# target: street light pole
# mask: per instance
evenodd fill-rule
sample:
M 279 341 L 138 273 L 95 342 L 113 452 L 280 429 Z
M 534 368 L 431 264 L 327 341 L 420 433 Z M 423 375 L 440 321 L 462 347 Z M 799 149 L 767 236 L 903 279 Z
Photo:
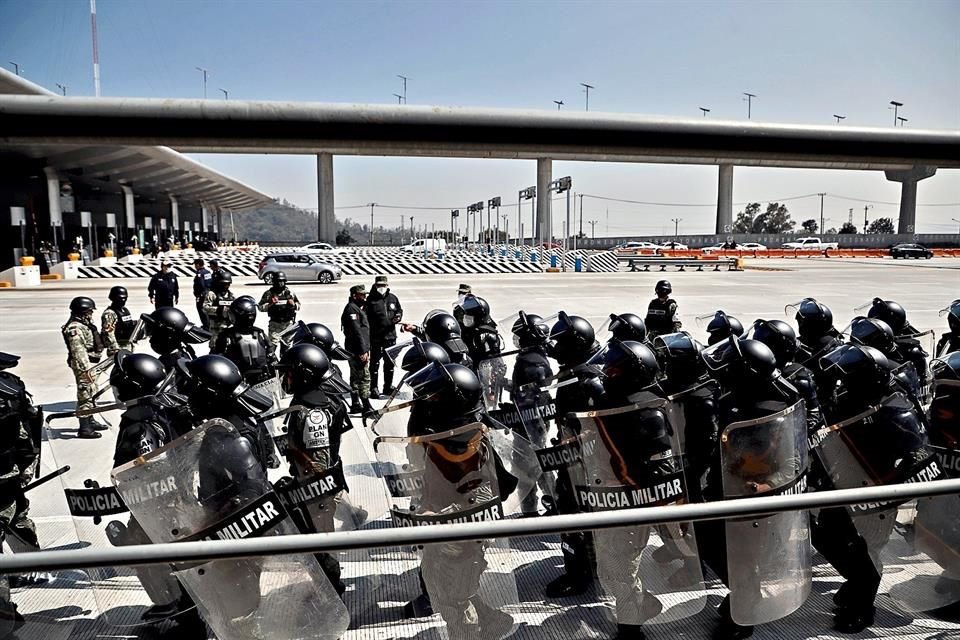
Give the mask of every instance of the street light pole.
M 205 100 L 207 97 L 207 87 L 208 73 L 208 69 L 197 66 L 195 69 L 201 72 L 203 77 L 203 96 Z
M 706 117 L 707 115 L 711 110 L 710 108 L 699 107 L 699 108 L 703 113 L 703 117 Z
M 220 91 L 224 94 L 224 99 L 226 102 L 229 98 L 229 91 L 223 88 L 219 88 L 219 92 Z
M 398 99 L 398 104 L 402 104 L 403 96 L 395 93 L 392 95 Z
M 455 242 L 455 219 L 459 217 L 459 209 L 451 211 L 451 232 L 450 239 L 451 247 Z
M 897 119 L 900 122 L 900 126 L 903 127 L 905 122 L 909 120 L 907 118 L 898 116 Z
M 678 236 L 678 229 L 679 223 L 684 219 L 680 218 L 674 218 L 670 220 L 675 223 L 675 238 L 679 237 Z
M 824 224 L 824 198 L 826 194 L 822 192 L 817 194 L 820 198 L 820 228 L 819 230 L 821 234 L 825 233 Z
M 566 218 L 562 249 L 564 258 L 568 247 L 568 240 L 571 228 L 570 190 L 572 186 L 572 180 L 570 176 L 566 176 L 554 181 L 550 183 L 550 190 L 559 193 L 566 193 Z M 566 272 L 566 264 L 564 259 L 561 269 Z M 552 238 L 546 240 L 546 242 L 551 242 Z M 547 197 L 549 197 L 549 191 Z
M 69 88 L 65 85 L 60 83 L 56 83 L 56 86 L 62 91 L 62 95 L 65 96 L 67 95 L 67 88 Z
M 407 104 L 407 82 L 409 78 L 403 75 L 397 74 L 397 77 L 401 79 L 403 83 L 403 89 L 402 98 L 403 104 Z
M 592 220 L 588 221 L 591 226 L 591 236 L 595 241 L 595 226 L 597 222 L 597 220 Z
M 553 100 L 553 101 L 557 106 L 557 110 L 560 111 L 562 106 L 565 103 L 561 100 Z
M 8 63 L 13 66 L 13 67 L 15 71 L 15 75 L 20 76 L 20 66 L 17 62 L 13 61 L 9 61 Z
M 843 115 L 833 114 L 833 117 L 837 119 L 836 120 L 837 124 L 838 124 L 847 117 Z
M 594 86 L 586 83 L 580 83 L 585 89 L 585 111 L 589 111 L 589 94 L 590 90 L 595 88 Z
M 867 234 L 868 218 L 868 210 L 874 207 L 872 206 L 874 205 L 868 204 L 864 206 L 864 223 L 863 232 Z
M 751 119 L 752 109 L 752 99 L 758 96 L 748 92 L 744 92 L 743 95 L 747 96 L 746 100 L 748 103 L 748 119 Z
M 577 243 L 578 237 L 583 236 L 583 200 L 584 194 L 580 193 L 582 194 L 578 194 L 580 201 L 579 231 L 578 236 L 574 238 L 574 250 L 577 251 Z
M 492 209 L 496 207 L 497 211 L 494 219 L 495 223 L 495 243 L 499 244 L 499 225 L 501 201 L 501 197 L 496 197 L 488 200 L 488 227 L 490 227 L 490 217 L 492 213 Z
M 895 128 L 897 125 L 898 115 L 898 111 L 899 107 L 903 106 L 903 103 L 891 99 L 890 103 L 893 107 L 894 111 L 894 123 Z
M 367 205 L 371 207 L 370 222 L 370 247 L 374 246 L 374 209 L 377 203 L 370 203 Z

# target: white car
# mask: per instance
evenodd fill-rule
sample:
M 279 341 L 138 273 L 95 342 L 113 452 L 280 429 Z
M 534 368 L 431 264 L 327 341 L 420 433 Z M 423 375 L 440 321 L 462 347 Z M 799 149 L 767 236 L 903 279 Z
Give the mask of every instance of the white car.
M 753 242 L 749 242 L 745 243 L 738 244 L 738 249 L 749 250 L 753 250 L 760 251 L 767 250 L 768 247 L 759 243 Z
M 663 249 L 664 247 L 655 243 L 639 241 L 632 241 L 624 243 L 613 248 L 617 251 L 626 252 L 632 252 L 642 250 L 650 250 L 654 251 Z
M 301 249 L 310 250 L 332 251 L 336 248 L 327 243 L 321 242 L 314 242 L 302 246 Z

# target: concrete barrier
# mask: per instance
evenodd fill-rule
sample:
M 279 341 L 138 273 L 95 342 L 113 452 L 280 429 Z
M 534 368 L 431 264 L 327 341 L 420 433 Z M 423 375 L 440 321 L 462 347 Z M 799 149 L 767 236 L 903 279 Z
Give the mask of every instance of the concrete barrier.
M 15 266 L 0 272 L 0 280 L 11 283 L 12 287 L 27 287 L 40 286 L 41 282 L 40 266 L 32 265 L 34 266 Z
M 55 265 L 50 269 L 51 273 L 59 275 L 65 280 L 71 280 L 79 278 L 79 269 L 82 265 L 77 261 L 65 261 Z

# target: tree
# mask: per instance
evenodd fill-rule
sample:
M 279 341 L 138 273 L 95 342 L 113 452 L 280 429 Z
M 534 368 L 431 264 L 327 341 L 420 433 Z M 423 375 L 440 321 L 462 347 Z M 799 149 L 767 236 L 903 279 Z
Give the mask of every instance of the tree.
M 802 222 L 802 228 L 805 233 L 810 234 L 816 234 L 819 229 L 819 225 L 815 219 L 809 219 Z
M 767 233 L 787 233 L 792 231 L 795 224 L 790 218 L 787 207 L 779 203 L 768 203 L 765 212 L 760 212 L 760 203 L 755 202 L 747 205 L 743 211 L 739 212 L 734 227 L 734 232 L 758 234 Z
M 349 245 L 355 242 L 350 233 L 347 229 L 342 229 L 337 233 L 335 241 L 337 246 L 342 246 Z
M 871 222 L 867 230 L 867 233 L 882 234 L 891 234 L 895 233 L 895 229 L 894 224 L 891 218 L 877 218 Z
M 826 234 L 829 235 L 834 235 L 838 233 L 837 229 L 835 227 L 831 227 L 827 229 Z
M 841 234 L 855 234 L 858 232 L 856 226 L 849 222 L 844 222 L 840 229 L 838 233 Z

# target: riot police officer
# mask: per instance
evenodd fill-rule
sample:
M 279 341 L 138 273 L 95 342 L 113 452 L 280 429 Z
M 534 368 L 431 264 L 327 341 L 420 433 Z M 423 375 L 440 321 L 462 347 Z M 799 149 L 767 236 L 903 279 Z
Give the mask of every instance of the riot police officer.
M 946 315 L 949 331 L 944 333 L 937 343 L 935 351 L 937 357 L 941 357 L 947 354 L 960 351 L 960 299 L 953 301 L 950 305 L 939 312 L 941 316 Z
M 203 309 L 209 320 L 209 329 L 211 336 L 209 344 L 212 350 L 215 346 L 217 337 L 220 332 L 229 326 L 228 310 L 234 298 L 230 288 L 232 284 L 232 275 L 223 270 L 216 270 L 212 278 L 211 290 L 207 291 L 204 297 Z
M 928 382 L 928 365 L 927 360 L 929 355 L 922 347 L 916 337 L 922 334 L 908 322 L 906 312 L 901 305 L 893 301 L 874 298 L 868 313 L 868 317 L 878 319 L 887 323 L 893 332 L 898 352 L 902 357 L 902 361 L 913 363 L 919 378 L 919 383 L 922 389 Z
M 422 340 L 439 344 L 448 353 L 451 363 L 458 364 L 473 368 L 473 362 L 469 354 L 469 348 L 462 337 L 460 324 L 455 317 L 443 311 L 436 310 L 428 313 L 421 326 L 408 324 L 404 326 L 404 330 L 413 333 Z
M 118 403 L 133 403 L 121 415 L 114 457 L 114 467 L 119 467 L 156 450 L 172 441 L 177 435 L 171 423 L 168 411 L 170 407 L 163 404 L 158 394 L 166 378 L 166 371 L 160 360 L 148 354 L 119 351 L 109 379 Z M 144 620 L 163 620 L 184 612 L 190 612 L 177 618 L 179 624 L 205 630 L 192 600 L 173 576 L 168 565 L 143 565 L 135 568 L 139 580 L 153 603 L 140 617 Z M 149 544 L 150 539 L 132 515 L 124 527 L 119 522 L 112 523 L 111 540 L 117 545 Z
M 556 379 L 562 381 L 577 380 L 557 388 L 555 401 L 558 426 L 562 429 L 561 435 L 572 432 L 576 436 L 576 424 L 566 422 L 566 414 L 588 410 L 594 406 L 595 399 L 604 393 L 596 369 L 586 365 L 587 361 L 601 349 L 600 344 L 596 341 L 594 329 L 587 320 L 578 316 L 570 316 L 561 311 L 550 333 L 550 353 L 560 366 Z M 547 585 L 545 594 L 549 597 L 564 597 L 580 594 L 587 590 L 593 582 L 595 573 L 592 535 L 588 531 L 561 535 L 565 573 Z M 559 469 L 557 475 L 555 502 L 559 513 L 574 513 L 579 510 L 571 477 L 567 469 Z
M 273 406 L 272 399 L 247 385 L 236 365 L 225 357 L 212 354 L 189 360 L 180 360 L 176 365 L 186 382 L 180 390 L 187 397 L 193 424 L 174 426 L 183 433 L 209 419 L 220 418 L 231 423 L 249 444 L 250 449 L 264 471 L 274 445 L 266 429 L 258 423 L 258 417 Z
M 352 398 L 350 412 L 355 414 L 362 413 L 371 414 L 373 410 L 369 402 L 370 394 L 370 326 L 364 307 L 366 296 L 366 288 L 363 284 L 351 286 L 348 301 L 343 310 L 341 317 L 341 328 L 344 332 L 345 348 L 354 355 L 349 361 Z
M 281 271 L 271 273 L 271 287 L 264 292 L 257 307 L 262 312 L 267 312 L 269 319 L 268 327 L 271 352 L 275 351 L 280 341 L 280 336 L 296 322 L 296 315 L 301 306 L 298 298 L 287 286 L 287 278 L 285 273 Z
M 77 410 L 88 410 L 94 407 L 94 395 L 96 391 L 96 374 L 90 368 L 100 360 L 103 350 L 103 346 L 99 331 L 91 320 L 96 307 L 94 301 L 88 297 L 81 296 L 73 299 L 70 304 L 70 318 L 61 330 L 68 352 L 67 363 L 74 375 L 77 389 Z M 90 416 L 79 417 L 78 438 L 94 439 L 102 437 L 97 431 L 108 428 Z
M 257 313 L 257 305 L 251 296 L 242 296 L 232 301 L 228 311 L 228 327 L 220 332 L 215 345 L 211 352 L 228 357 L 238 368 L 247 384 L 254 385 L 273 378 L 276 360 L 273 347 L 263 330 L 254 325 Z
M 486 300 L 472 294 L 467 294 L 460 306 L 462 318 L 460 322 L 461 326 L 461 336 L 468 347 L 471 360 L 476 364 L 482 361 L 497 357 L 502 351 L 503 347 L 496 324 L 490 316 L 490 308 Z
M 758 319 L 753 324 L 751 338 L 760 342 L 770 348 L 782 376 L 795 387 L 804 401 L 809 435 L 813 434 L 825 425 L 817 392 L 816 382 L 811 371 L 806 367 L 795 361 L 797 353 L 797 342 L 796 333 L 790 325 L 780 320 L 766 320 Z
M 930 363 L 935 386 L 933 399 L 929 411 L 929 435 L 931 443 L 938 447 L 953 451 L 960 449 L 960 351 L 954 351 Z M 953 477 L 960 477 L 960 463 L 944 464 L 947 473 Z
M 168 371 L 176 370 L 176 362 L 182 359 L 192 359 L 197 356 L 192 346 L 210 341 L 210 332 L 192 324 L 183 312 L 173 307 L 165 307 L 148 314 L 141 315 L 141 320 L 149 336 L 149 344 L 151 348 L 158 356 L 161 362 Z M 176 376 L 178 387 L 183 380 L 180 376 Z
M 778 494 L 798 487 L 806 471 L 805 421 L 803 416 L 788 412 L 800 399 L 797 390 L 782 378 L 772 350 L 759 340 L 742 340 L 733 336 L 705 351 L 702 356 L 711 376 L 719 382 L 725 393 L 720 396 L 718 415 L 721 434 L 703 493 L 707 501 L 746 495 Z M 732 591 L 719 607 L 720 621 L 713 638 L 734 640 L 752 635 L 755 617 L 776 619 L 793 611 L 806 591 L 802 580 L 792 575 L 783 578 L 783 591 L 776 594 L 764 593 L 760 587 L 760 574 L 772 575 L 781 567 L 809 564 L 806 529 L 810 526 L 805 513 L 797 512 L 759 518 L 755 520 L 698 522 L 695 526 L 701 554 L 707 564 Z M 754 428 L 725 431 L 730 425 L 754 420 Z M 804 443 L 802 449 L 797 449 L 797 442 Z
M 297 507 L 294 519 L 303 533 L 334 532 L 334 517 L 340 492 L 346 488 L 340 458 L 341 435 L 352 427 L 344 405 L 326 394 L 323 389 L 325 380 L 330 376 L 329 362 L 323 351 L 315 345 L 302 343 L 287 350 L 278 366 L 284 391 L 292 395 L 291 406 L 300 406 L 301 410 L 289 415 L 287 425 L 286 457 L 290 465 L 290 473 L 300 485 L 312 483 L 321 476 L 334 479 L 332 483 L 322 483 L 323 486 L 335 485 L 335 489 L 325 489 L 320 499 Z M 342 581 L 339 561 L 332 554 L 320 553 L 316 558 L 338 593 L 342 594 L 347 589 Z
M 115 286 L 110 289 L 108 296 L 111 303 L 104 311 L 101 316 L 101 334 L 109 357 L 122 349 L 129 349 L 130 343 L 136 324 L 132 317 L 131 313 L 125 306 L 128 299 L 128 293 L 126 288 L 122 286 Z
M 806 298 L 795 305 L 796 309 L 795 319 L 798 325 L 798 354 L 800 363 L 806 365 L 816 374 L 819 370 L 817 364 L 818 359 L 841 344 L 841 334 L 833 327 L 833 315 L 829 307 L 813 298 Z
M 383 381 L 382 394 L 389 397 L 394 391 L 393 383 L 394 363 L 385 353 L 386 349 L 396 344 L 396 327 L 402 320 L 403 310 L 399 300 L 389 287 L 387 275 L 378 275 L 375 279 L 374 285 L 363 306 L 370 325 L 370 336 L 371 348 L 370 363 L 371 397 L 375 399 L 381 398 L 379 380 L 381 360 L 383 365 Z
M 677 315 L 678 306 L 676 301 L 670 297 L 672 293 L 672 284 L 666 280 L 659 280 L 654 287 L 656 296 L 648 305 L 645 323 L 648 333 L 651 339 L 661 334 L 678 332 L 681 328 L 682 324 Z
M 706 329 L 708 336 L 707 346 L 711 346 L 733 335 L 740 337 L 744 335 L 744 328 L 741 322 L 736 318 L 727 314 L 721 310 L 717 310 L 713 316 Z
M 285 334 L 280 346 L 281 360 L 287 349 L 300 344 L 312 344 L 322 350 L 328 359 L 330 378 L 330 384 L 324 384 L 324 389 L 329 396 L 340 399 L 348 408 L 351 401 L 350 386 L 344 380 L 341 369 L 335 361 L 347 361 L 352 357 L 336 340 L 332 331 L 324 325 L 319 323 L 306 323 L 299 321 L 296 326 Z
M 430 436 L 468 427 L 465 431 L 441 438 L 431 439 L 424 447 L 424 460 L 422 493 L 415 502 L 418 514 L 448 514 L 490 506 L 486 514 L 492 517 L 503 513 L 502 503 L 517 489 L 518 479 L 507 473 L 481 425 L 485 419 L 481 386 L 476 374 L 463 365 L 434 363 L 406 379 L 414 394 L 414 405 L 409 420 L 408 431 L 413 435 Z M 485 545 L 473 542 L 433 544 L 424 546 L 421 564 L 422 576 L 434 609 L 441 614 L 451 638 L 502 638 L 512 629 L 513 617 L 495 608 L 484 592 L 481 579 L 486 568 Z
M 922 382 L 926 369 L 925 362 L 923 371 L 917 370 L 916 363 L 910 361 L 898 343 L 891 328 L 884 320 L 860 316 L 852 320 L 849 328 L 850 344 L 873 347 L 885 355 L 891 362 L 897 365 L 894 375 L 896 380 L 900 382 L 906 392 L 918 405 L 922 403 Z M 913 367 L 900 367 L 909 362 Z

